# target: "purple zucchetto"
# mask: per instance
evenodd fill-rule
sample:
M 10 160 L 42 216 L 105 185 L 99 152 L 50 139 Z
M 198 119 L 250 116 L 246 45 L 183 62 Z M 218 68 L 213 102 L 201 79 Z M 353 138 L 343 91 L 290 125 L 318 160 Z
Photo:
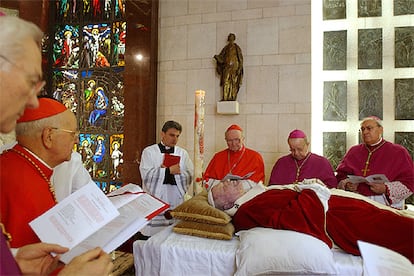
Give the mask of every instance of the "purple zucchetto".
M 306 138 L 306 134 L 301 130 L 296 129 L 292 131 L 291 131 L 288 137 L 288 139 L 293 138 Z

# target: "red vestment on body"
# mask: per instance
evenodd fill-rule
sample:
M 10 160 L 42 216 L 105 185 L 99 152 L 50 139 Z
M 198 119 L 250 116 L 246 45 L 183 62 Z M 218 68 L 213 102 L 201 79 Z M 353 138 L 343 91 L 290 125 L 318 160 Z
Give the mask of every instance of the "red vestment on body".
M 265 176 L 264 171 L 264 162 L 262 156 L 257 152 L 253 150 L 247 148 L 243 146 L 242 149 L 236 152 L 226 149 L 215 154 L 214 156 L 208 165 L 205 171 L 203 178 L 207 181 L 211 178 L 220 180 L 230 173 L 234 175 L 243 176 L 249 173 L 254 172 L 248 179 L 249 179 L 255 182 L 264 181 Z
M 356 240 L 361 240 L 391 249 L 405 256 L 414 262 L 414 219 L 397 214 L 387 210 L 380 209 L 369 203 L 361 200 L 346 197 L 331 195 L 328 202 L 329 207 L 326 213 L 318 197 L 314 191 L 306 189 L 299 193 L 292 190 L 286 189 L 284 190 L 269 190 L 260 194 L 241 205 L 233 217 L 232 221 L 235 227 L 236 231 L 259 227 L 287 230 L 291 230 L 311 235 L 325 242 L 328 246 L 332 247 L 332 241 L 348 253 L 360 255 Z
M 50 190 L 49 184 L 47 180 L 50 180 L 53 170 L 20 145 L 16 145 L 10 150 L 4 153 L 0 157 L 0 192 L 1 219 L 7 231 L 11 234 L 12 238 L 10 245 L 13 249 L 28 244 L 41 242 L 31 228 L 28 223 L 51 208 L 56 204 L 54 196 Z M 23 156 L 17 152 L 19 152 L 26 156 Z

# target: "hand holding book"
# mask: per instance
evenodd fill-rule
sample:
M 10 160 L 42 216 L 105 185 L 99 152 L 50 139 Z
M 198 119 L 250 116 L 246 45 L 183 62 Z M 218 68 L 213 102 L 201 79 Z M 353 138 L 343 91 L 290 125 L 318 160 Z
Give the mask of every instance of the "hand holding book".
M 350 181 L 355 184 L 360 183 L 382 183 L 389 182 L 388 178 L 383 174 L 375 174 L 365 177 L 361 176 L 349 175 L 347 176 Z
M 169 154 L 164 154 L 164 158 L 163 163 L 162 165 L 167 168 L 168 168 L 174 165 L 179 164 L 180 160 L 180 156 Z
M 234 175 L 230 173 L 229 173 L 225 176 L 224 177 L 222 180 L 222 181 L 229 180 L 245 180 L 251 178 L 249 177 L 255 173 L 254 171 L 252 172 L 250 172 L 244 175 L 245 176 Z
M 146 225 L 151 219 L 168 208 L 168 204 L 146 193 L 137 184 L 128 184 L 112 192 L 107 196 L 98 188 L 94 182 L 90 182 L 60 202 L 55 206 L 31 222 L 29 224 L 43 242 L 54 243 L 70 248 L 70 251 L 62 255 L 61 259 L 64 263 L 68 263 L 76 256 L 90 249 L 97 247 L 101 247 L 104 251 L 108 253 L 115 249 Z

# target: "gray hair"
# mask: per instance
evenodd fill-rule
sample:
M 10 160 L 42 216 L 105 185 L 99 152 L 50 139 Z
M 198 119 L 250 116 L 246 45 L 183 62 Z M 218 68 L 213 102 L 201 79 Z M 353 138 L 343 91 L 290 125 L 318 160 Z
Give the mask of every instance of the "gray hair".
M 363 118 L 363 120 L 362 120 L 360 125 L 361 125 L 367 121 L 374 121 L 377 125 L 379 127 L 383 127 L 383 125 L 382 121 L 379 117 L 375 116 L 371 116 Z
M 0 57 L 0 70 L 9 70 L 11 63 L 15 63 L 17 59 L 21 56 L 24 45 L 27 41 L 27 39 L 33 39 L 36 44 L 39 45 L 39 50 L 43 37 L 43 33 L 38 26 L 35 25 L 35 24 L 13 16 L 0 16 L 0 55 L 5 58 Z
M 25 122 L 17 123 L 16 128 L 16 136 L 24 136 L 33 135 L 43 130 L 44 128 L 49 127 L 58 127 L 62 124 L 63 120 L 63 115 L 66 111 L 46 118 L 27 122 Z

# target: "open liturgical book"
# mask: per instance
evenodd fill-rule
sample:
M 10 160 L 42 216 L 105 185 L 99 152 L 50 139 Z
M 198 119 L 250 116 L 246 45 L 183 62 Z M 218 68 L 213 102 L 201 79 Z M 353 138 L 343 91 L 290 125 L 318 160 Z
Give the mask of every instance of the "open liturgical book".
M 106 195 L 99 189 L 95 183 L 91 182 L 64 199 L 51 209 L 29 223 L 42 242 L 55 243 L 69 248 L 71 250 L 61 256 L 61 261 L 65 263 L 69 262 L 76 256 L 82 253 L 99 246 L 108 253 L 114 250 L 127 240 L 142 228 L 154 217 L 168 208 L 168 204 L 146 193 L 137 184 L 128 184 Z
M 361 176 L 349 175 L 347 176 L 350 181 L 355 184 L 360 183 L 382 183 L 389 182 L 388 178 L 383 174 L 375 174 L 365 177 Z
M 234 175 L 230 173 L 229 173 L 223 177 L 222 181 L 231 180 L 245 180 L 251 178 L 249 177 L 255 173 L 255 171 L 251 172 L 250 172 L 243 176 L 235 175 Z

